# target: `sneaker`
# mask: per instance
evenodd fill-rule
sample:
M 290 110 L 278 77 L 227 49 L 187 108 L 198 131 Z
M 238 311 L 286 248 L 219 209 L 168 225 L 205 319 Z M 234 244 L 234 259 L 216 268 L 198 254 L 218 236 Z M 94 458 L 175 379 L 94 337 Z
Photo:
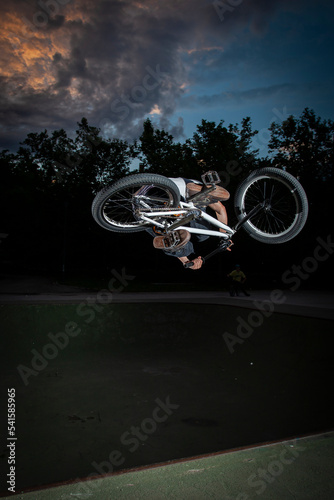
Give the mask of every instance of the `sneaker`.
M 183 247 L 187 244 L 191 236 L 188 230 L 179 230 L 173 231 L 163 236 L 158 236 L 153 239 L 153 244 L 154 248 L 172 251 L 176 251 Z

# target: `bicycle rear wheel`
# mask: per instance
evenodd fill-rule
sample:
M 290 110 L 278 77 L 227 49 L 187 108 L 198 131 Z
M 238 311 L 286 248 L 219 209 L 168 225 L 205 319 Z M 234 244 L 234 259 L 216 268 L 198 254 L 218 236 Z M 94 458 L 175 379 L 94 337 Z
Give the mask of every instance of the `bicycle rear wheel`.
M 275 168 L 269 167 L 254 171 L 241 183 L 236 192 L 235 197 L 235 209 L 238 220 L 240 221 L 256 206 L 260 203 L 265 202 L 265 207 L 258 213 L 246 222 L 242 226 L 248 234 L 255 239 L 262 242 L 272 244 L 284 243 L 294 238 L 302 229 L 306 222 L 308 214 L 308 204 L 307 197 L 303 188 L 297 179 L 285 171 Z
M 92 215 L 96 222 L 105 229 L 116 232 L 136 232 L 144 230 L 152 225 L 141 220 L 135 215 L 138 208 L 154 209 L 167 208 L 174 208 L 178 207 L 180 200 L 180 194 L 178 189 L 174 182 L 163 176 L 155 174 L 134 174 L 118 181 L 114 184 L 101 190 L 95 197 L 92 204 Z

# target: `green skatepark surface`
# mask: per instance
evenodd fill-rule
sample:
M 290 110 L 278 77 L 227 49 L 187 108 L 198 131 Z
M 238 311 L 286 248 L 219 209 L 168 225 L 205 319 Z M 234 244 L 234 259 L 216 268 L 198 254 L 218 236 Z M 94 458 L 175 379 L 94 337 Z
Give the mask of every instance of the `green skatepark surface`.
M 333 463 L 334 457 L 334 433 L 329 433 L 324 435 L 315 436 L 259 447 L 180 462 L 119 474 L 107 476 L 101 479 L 86 481 L 18 495 L 13 497 L 22 500 L 71 500 L 75 498 L 101 500 L 165 500 L 169 499 L 180 500 L 249 500 L 261 498 L 268 500 L 332 500 L 334 488 Z
M 1 379 L 2 405 L 6 400 L 8 388 L 16 388 L 16 492 L 71 481 L 76 484 L 24 494 L 24 499 L 37 498 L 192 498 L 257 498 L 264 487 L 263 498 L 333 498 L 333 484 L 326 475 L 333 462 L 333 410 L 331 401 L 333 365 L 333 324 L 331 320 L 277 313 L 252 315 L 252 310 L 225 305 L 158 303 L 104 304 L 75 304 L 0 305 L 0 324 L 5 340 L 1 347 L 3 375 Z M 198 463 L 186 459 L 264 443 L 326 432 L 326 438 L 305 438 L 289 444 L 282 443 L 198 459 Z M 92 491 L 76 489 L 91 482 L 78 483 L 94 475 L 115 474 L 93 482 L 99 485 Z M 1 478 L 8 473 L 6 440 L 1 451 Z M 292 462 L 283 450 L 297 449 L 301 441 L 305 449 Z M 321 494 L 310 497 L 306 477 L 320 492 L 323 476 L 327 478 Z M 177 460 L 182 463 L 125 473 L 129 469 L 150 466 Z M 286 480 L 290 475 L 293 486 L 282 496 L 275 496 Z M 298 496 L 296 470 L 305 496 Z M 269 470 L 269 476 L 257 477 L 258 469 Z M 5 482 L 1 484 L 2 494 L 8 494 Z

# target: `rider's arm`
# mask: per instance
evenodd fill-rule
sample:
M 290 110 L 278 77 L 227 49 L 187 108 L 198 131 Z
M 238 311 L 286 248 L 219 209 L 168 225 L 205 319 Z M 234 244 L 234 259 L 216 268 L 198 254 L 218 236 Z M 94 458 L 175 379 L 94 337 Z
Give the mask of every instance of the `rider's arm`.
M 216 213 L 216 216 L 219 221 L 226 225 L 228 224 L 228 218 L 225 206 L 219 201 L 216 202 L 209 205 Z M 219 229 L 220 232 L 226 232 L 224 229 L 220 228 Z M 231 247 L 227 247 L 226 250 L 231 251 Z M 232 244 L 229 246 L 232 246 L 233 242 L 229 242 Z
M 216 202 L 209 205 L 209 207 L 213 209 L 216 213 L 216 216 L 218 220 L 226 225 L 227 225 L 228 221 L 228 219 L 226 209 L 224 205 L 219 201 Z M 224 229 L 220 229 L 221 232 L 225 232 L 225 230 Z

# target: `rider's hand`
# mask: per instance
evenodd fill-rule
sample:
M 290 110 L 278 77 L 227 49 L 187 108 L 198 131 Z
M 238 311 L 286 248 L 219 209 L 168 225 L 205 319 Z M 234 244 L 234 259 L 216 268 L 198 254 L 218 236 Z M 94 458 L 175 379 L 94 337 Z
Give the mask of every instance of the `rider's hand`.
M 197 270 L 201 268 L 203 264 L 203 261 L 201 257 L 200 256 L 192 260 L 192 261 L 194 265 L 189 269 L 196 270 Z

